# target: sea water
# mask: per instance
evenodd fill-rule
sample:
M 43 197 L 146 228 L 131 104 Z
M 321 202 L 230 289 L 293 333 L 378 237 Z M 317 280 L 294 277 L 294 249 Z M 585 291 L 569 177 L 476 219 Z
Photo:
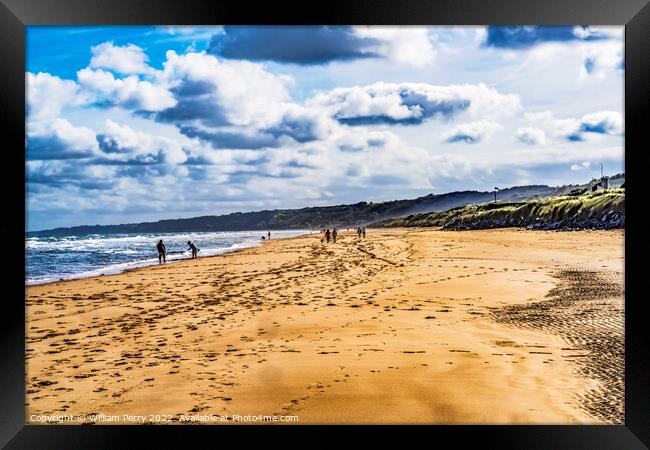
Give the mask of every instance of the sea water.
M 167 252 L 167 262 L 190 258 L 191 254 L 186 241 L 192 240 L 199 249 L 198 257 L 221 254 L 244 248 L 257 246 L 263 242 L 262 236 L 267 237 L 267 231 L 238 231 L 232 232 L 160 233 L 96 234 L 57 236 L 26 237 L 26 284 L 38 284 L 53 281 L 119 273 L 129 269 L 158 264 L 157 242 L 162 239 L 165 244 Z M 271 239 L 296 236 L 310 232 L 303 230 L 271 230 Z

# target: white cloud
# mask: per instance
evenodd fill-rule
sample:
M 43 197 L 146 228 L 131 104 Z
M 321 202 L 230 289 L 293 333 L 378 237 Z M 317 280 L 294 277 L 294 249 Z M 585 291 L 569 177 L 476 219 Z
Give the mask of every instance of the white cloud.
M 530 127 L 522 127 L 517 129 L 516 136 L 517 140 L 523 143 L 530 145 L 544 145 L 546 142 L 546 135 L 544 130 L 538 128 Z
M 591 165 L 591 161 L 584 161 L 580 163 L 575 163 L 570 166 L 570 170 L 573 171 L 581 171 L 587 169 L 589 169 Z
M 246 126 L 250 125 L 258 127 L 270 126 L 278 122 L 283 113 L 282 104 L 291 101 L 287 88 L 291 81 L 290 77 L 274 75 L 266 70 L 263 65 L 246 61 L 220 60 L 204 52 L 179 55 L 173 51 L 168 51 L 161 79 L 171 87 L 180 87 L 188 83 L 201 83 L 210 89 L 204 93 L 203 101 L 212 102 L 213 107 L 220 110 L 231 124 L 239 126 Z
M 557 119 L 551 111 L 544 111 L 536 113 L 527 113 L 524 115 L 527 121 L 542 129 L 546 135 L 551 137 L 557 141 L 570 140 L 578 141 L 587 140 L 593 140 L 605 135 L 619 135 L 623 133 L 623 121 L 622 116 L 619 112 L 613 111 L 600 111 L 582 116 L 578 118 L 573 117 Z
M 447 142 L 453 142 L 476 143 L 484 141 L 494 132 L 503 128 L 500 124 L 490 121 L 483 120 L 474 122 L 458 125 L 443 133 L 442 138 Z
M 94 131 L 86 127 L 74 127 L 68 120 L 61 118 L 57 118 L 52 121 L 50 127 L 51 132 L 56 135 L 72 149 L 86 149 L 97 150 L 98 147 Z
M 215 35 L 220 35 L 225 33 L 223 26 L 158 26 L 157 31 L 168 34 L 172 36 L 171 41 L 193 41 L 199 39 L 204 39 L 206 40 L 211 38 Z
M 487 35 L 487 27 L 485 26 L 479 26 L 475 28 L 475 29 L 473 42 L 475 46 L 479 46 L 483 44 L 485 42 Z
M 142 81 L 136 76 L 131 76 L 124 78 L 116 78 L 112 73 L 99 69 L 95 70 L 88 68 L 77 71 L 77 77 L 80 85 L 90 93 L 96 95 L 99 101 L 106 101 L 110 104 L 114 104 L 128 109 L 152 111 L 157 111 L 169 108 L 176 105 L 176 100 L 166 87 L 147 81 Z
M 86 127 L 73 126 L 68 120 L 61 118 L 55 118 L 50 120 L 39 122 L 33 122 L 29 128 L 26 147 L 28 158 L 36 160 L 47 159 L 65 159 L 84 158 L 100 154 L 94 131 Z
M 543 112 L 527 113 L 524 114 L 526 121 L 534 125 L 535 127 L 544 131 L 546 135 L 556 140 L 564 140 L 569 135 L 579 130 L 579 120 L 575 118 L 557 119 L 551 111 L 541 111 Z
M 65 119 L 57 118 L 52 121 L 51 130 L 63 141 L 69 145 L 72 149 L 88 149 L 97 150 L 97 141 L 95 138 L 95 132 L 89 128 L 83 127 L 75 127 Z
M 583 131 L 589 131 L 604 134 L 616 135 L 623 133 L 623 120 L 622 116 L 619 112 L 611 111 L 600 111 L 583 116 L 580 120 Z
M 603 39 L 615 39 L 622 40 L 624 36 L 624 28 L 619 26 L 576 26 L 573 31 L 575 36 L 581 39 L 587 40 L 592 38 Z
M 121 125 L 116 123 L 109 119 L 105 123 L 105 134 L 101 137 L 111 140 L 103 142 L 107 147 L 113 150 L 104 154 L 105 158 L 113 160 L 130 161 L 135 160 L 141 163 L 163 163 L 172 165 L 184 163 L 187 159 L 187 156 L 179 142 L 162 137 L 152 135 L 141 131 L 135 130 L 127 125 Z
M 133 44 L 128 44 L 124 46 L 116 46 L 111 42 L 106 42 L 90 48 L 93 55 L 90 62 L 90 67 L 111 70 L 123 74 L 152 74 L 155 70 L 147 64 L 148 57 L 142 48 Z
M 391 61 L 413 66 L 418 67 L 426 66 L 432 64 L 436 56 L 436 52 L 429 38 L 429 27 L 423 27 L 410 26 L 400 27 L 369 26 L 359 26 L 353 28 L 355 34 L 362 38 L 372 38 L 380 41 L 380 44 L 375 46 L 369 46 L 369 50 L 376 54 L 383 56 Z
M 622 70 L 623 54 L 623 46 L 621 41 L 617 40 L 610 40 L 606 41 L 598 41 L 582 44 L 582 63 L 580 75 L 582 79 L 592 76 L 602 80 L 612 71 L 618 71 Z
M 81 105 L 86 103 L 87 99 L 79 90 L 79 86 L 73 80 L 64 80 L 56 76 L 46 73 L 41 72 L 35 75 L 28 72 L 26 75 L 26 97 L 29 109 L 29 120 L 34 121 L 54 118 L 58 116 L 64 107 L 71 105 Z
M 511 94 L 503 94 L 483 84 L 438 86 L 424 83 L 389 83 L 379 82 L 371 85 L 346 88 L 336 88 L 330 91 L 318 94 L 307 102 L 307 106 L 323 108 L 339 120 L 348 121 L 360 120 L 369 121 L 418 122 L 431 117 L 443 117 L 450 118 L 465 111 L 472 117 L 478 117 L 488 119 L 511 115 L 521 108 L 519 96 Z

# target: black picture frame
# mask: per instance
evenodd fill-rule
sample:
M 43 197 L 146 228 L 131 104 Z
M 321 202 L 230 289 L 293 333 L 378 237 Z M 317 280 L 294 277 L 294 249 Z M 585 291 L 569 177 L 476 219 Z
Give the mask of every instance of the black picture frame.
M 134 439 L 146 439 L 151 448 L 156 440 L 169 445 L 187 445 L 193 438 L 208 438 L 216 445 L 221 445 L 224 434 L 233 432 L 246 440 L 250 430 L 259 430 L 260 426 L 230 427 L 208 426 L 179 427 L 25 425 L 25 316 L 24 253 L 20 239 L 25 233 L 25 175 L 24 166 L 25 88 L 25 25 L 70 25 L 151 24 L 167 25 L 218 24 L 391 24 L 448 25 L 525 24 L 566 25 L 570 24 L 625 25 L 625 157 L 627 208 L 625 239 L 626 332 L 625 387 L 625 425 L 445 426 L 409 427 L 406 445 L 418 438 L 432 445 L 450 440 L 460 446 L 470 441 L 489 448 L 626 449 L 647 448 L 650 444 L 650 377 L 647 317 L 643 313 L 644 297 L 641 282 L 645 266 L 643 253 L 650 249 L 643 234 L 640 203 L 644 196 L 642 154 L 647 151 L 644 138 L 650 106 L 649 88 L 650 84 L 650 5 L 647 0 L 428 0 L 332 0 L 320 3 L 236 2 L 232 1 L 212 2 L 207 0 L 165 1 L 123 0 L 0 0 L 0 120 L 4 126 L 2 190 L 5 216 L 0 222 L 4 238 L 5 286 L 3 293 L 0 356 L 0 444 L 6 448 L 133 448 Z M 294 427 L 260 427 L 280 438 L 290 438 L 292 443 L 305 444 L 313 442 L 336 445 L 340 443 L 327 426 L 304 426 Z M 383 441 L 396 427 L 362 427 L 365 437 Z M 308 441 L 294 440 L 295 431 L 315 433 Z

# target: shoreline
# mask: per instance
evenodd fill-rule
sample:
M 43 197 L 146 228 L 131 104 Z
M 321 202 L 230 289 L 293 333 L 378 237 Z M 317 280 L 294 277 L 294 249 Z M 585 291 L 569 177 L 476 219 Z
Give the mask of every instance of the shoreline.
M 321 234 L 275 239 L 261 245 L 195 261 L 140 268 L 114 275 L 27 286 L 26 422 L 32 415 L 168 415 L 170 424 L 187 415 L 297 415 L 300 423 L 592 424 L 619 423 L 623 406 L 621 392 L 610 393 L 605 387 L 618 386 L 617 372 L 596 359 L 610 359 L 609 346 L 593 346 L 604 334 L 622 339 L 622 282 L 624 233 L 620 231 L 582 231 L 569 234 L 524 230 L 442 231 L 427 229 L 371 229 L 366 239 L 357 239 L 353 232 L 341 232 L 337 244 L 320 244 Z M 560 274 L 587 273 L 590 292 L 607 292 L 585 303 L 576 289 L 568 308 L 558 303 L 565 288 Z M 566 327 L 528 326 L 541 310 L 550 324 L 561 318 Z M 589 328 L 583 325 L 584 311 L 599 313 Z
M 68 282 L 84 279 L 102 278 L 131 272 L 150 267 L 156 267 L 192 260 L 191 256 L 186 258 L 174 259 L 162 264 L 154 262 L 147 264 L 139 265 L 109 273 L 84 275 L 76 274 L 72 277 L 46 281 L 25 281 L 25 287 L 32 286 L 42 286 Z M 446 232 L 467 231 L 479 231 L 477 230 L 461 230 L 445 229 L 439 226 L 421 227 L 395 226 L 397 227 L 369 227 L 366 229 L 375 231 L 388 230 L 429 230 Z M 198 256 L 197 259 L 217 257 L 243 251 L 252 248 L 260 247 L 269 242 L 268 240 L 259 240 L 256 245 L 244 246 L 205 256 Z M 311 230 L 311 232 L 293 236 L 274 238 L 271 240 L 294 239 L 318 233 L 320 235 L 320 231 Z M 597 231 L 589 229 L 551 229 L 547 230 L 533 230 L 536 231 L 556 232 Z M 484 230 L 508 230 L 531 231 L 531 228 L 521 227 L 501 227 L 499 228 L 489 228 Z M 341 231 L 340 233 L 352 234 L 354 231 Z M 133 261 L 133 263 L 143 262 L 145 261 Z M 624 229 L 615 229 L 617 230 L 624 231 Z
M 156 263 L 154 257 L 151 263 L 144 263 L 148 260 L 139 260 L 131 262 L 121 263 L 122 264 L 136 264 L 143 263 L 142 265 L 137 265 L 124 269 L 114 269 L 118 271 L 99 274 L 93 274 L 83 275 L 88 272 L 81 272 L 68 278 L 63 278 L 55 280 L 43 281 L 25 281 L 25 286 L 38 286 L 71 281 L 82 279 L 95 278 L 117 275 L 140 269 L 159 266 L 176 263 L 193 259 L 190 257 L 183 257 L 185 258 L 174 259 L 164 263 Z M 270 240 L 260 240 L 256 244 L 243 246 L 236 248 L 227 248 L 223 251 L 219 253 L 215 253 L 197 257 L 196 259 L 203 258 L 207 258 L 224 255 L 237 252 L 251 248 L 259 247 Z M 289 239 L 300 237 L 306 234 L 284 237 L 272 238 L 272 240 Z M 96 269 L 100 271 L 105 269 Z

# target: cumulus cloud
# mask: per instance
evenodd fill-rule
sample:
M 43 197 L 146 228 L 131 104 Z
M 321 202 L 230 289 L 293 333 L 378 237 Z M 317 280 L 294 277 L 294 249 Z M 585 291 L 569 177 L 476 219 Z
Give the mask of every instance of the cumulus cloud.
M 105 133 L 101 134 L 96 137 L 97 142 L 103 154 L 102 163 L 152 164 L 168 164 L 172 165 L 184 163 L 187 159 L 187 155 L 179 142 L 166 138 L 135 130 L 127 125 L 121 125 L 109 119 L 105 123 Z
M 90 67 L 102 69 L 106 69 L 123 74 L 152 74 L 155 70 L 147 64 L 148 57 L 142 48 L 133 44 L 128 44 L 124 46 L 117 46 L 110 42 L 106 42 L 90 48 L 93 55 L 90 62 Z
M 568 137 L 573 135 L 579 131 L 579 120 L 575 118 L 571 118 L 557 119 L 551 111 L 541 111 L 543 112 L 525 113 L 524 116 L 527 122 L 533 125 L 534 128 L 542 129 L 546 136 L 556 141 L 572 140 Z
M 255 149 L 309 142 L 324 138 L 333 132 L 336 123 L 317 109 L 306 107 L 292 101 L 288 89 L 292 82 L 290 77 L 271 73 L 262 64 L 245 61 L 220 60 L 204 52 L 180 55 L 169 51 L 163 70 L 159 76 L 160 82 L 169 88 L 177 103 L 174 107 L 165 109 L 153 115 L 156 120 L 175 125 L 181 133 L 191 138 L 197 138 L 209 143 L 215 149 L 229 148 L 233 149 L 244 148 Z
M 612 111 L 601 111 L 583 116 L 580 120 L 580 132 L 586 132 L 615 135 L 623 133 L 623 121 L 620 113 Z
M 44 209 L 48 210 L 56 207 L 66 210 L 74 209 L 76 203 L 81 200 L 79 195 L 74 195 L 74 192 L 68 192 L 66 196 L 61 194 L 61 190 L 72 189 L 95 197 L 97 190 L 112 190 L 116 183 L 116 167 L 85 165 L 57 159 L 55 160 L 27 160 L 26 165 L 26 174 L 29 188 L 39 194 L 36 198 L 44 204 Z M 38 202 L 34 205 L 38 208 Z
M 488 138 L 492 133 L 503 128 L 502 126 L 494 122 L 482 120 L 482 121 L 473 122 L 459 125 L 454 127 L 443 134 L 444 141 L 450 143 L 467 143 L 472 144 L 481 142 Z
M 288 137 L 297 142 L 303 143 L 325 139 L 335 132 L 336 124 L 327 117 L 323 117 L 321 111 L 312 109 L 295 104 L 285 104 L 282 105 L 284 110 L 280 120 L 274 125 L 264 130 L 277 138 Z
M 39 124 L 32 129 L 27 139 L 26 149 L 27 159 L 32 161 L 45 160 L 62 160 L 85 159 L 85 165 L 132 165 L 155 164 L 178 165 L 187 161 L 187 154 L 181 142 L 171 139 L 136 130 L 126 125 L 121 125 L 109 119 L 105 121 L 103 132 L 98 134 L 92 129 L 85 127 L 74 126 L 67 119 L 57 118 L 44 124 Z
M 279 146 L 281 142 L 272 135 L 255 131 L 223 131 L 219 130 L 211 131 L 190 126 L 180 126 L 179 131 L 184 135 L 190 138 L 197 138 L 208 143 L 215 149 L 259 149 Z
M 572 142 L 579 142 L 584 141 L 599 135 L 620 135 L 624 132 L 623 127 L 623 119 L 621 113 L 614 111 L 600 111 L 585 115 L 579 118 L 572 117 L 560 119 L 555 118 L 552 112 L 548 111 L 536 113 L 529 113 L 525 114 L 526 119 L 531 123 L 544 130 L 546 134 L 552 137 L 556 140 L 564 140 Z
M 361 38 L 374 40 L 377 42 L 369 46 L 372 52 L 387 59 L 398 63 L 420 67 L 426 66 L 432 63 L 436 56 L 436 52 L 429 37 L 429 28 L 425 27 L 401 27 L 363 26 L 365 27 L 354 27 L 354 33 Z
M 86 158 L 98 154 L 98 146 L 95 138 L 95 134 L 91 129 L 84 127 L 74 127 L 67 119 L 57 118 L 42 124 L 36 124 L 31 129 L 27 138 L 26 151 L 26 155 L 29 160 L 60 160 Z
M 518 95 L 503 94 L 482 84 L 474 85 L 461 85 L 439 86 L 422 83 L 403 83 L 399 84 L 378 82 L 372 85 L 348 88 L 338 88 L 317 95 L 306 103 L 310 106 L 323 108 L 333 117 L 340 122 L 348 125 L 387 124 L 418 124 L 429 118 L 437 118 L 450 119 L 464 111 L 473 116 L 494 117 L 511 114 L 521 107 Z
M 262 65 L 245 61 L 224 61 L 204 52 L 179 55 L 169 50 L 161 78 L 164 83 L 169 86 L 177 102 L 174 106 L 165 110 L 158 115 L 159 120 L 187 125 L 212 127 L 228 125 L 264 127 L 276 124 L 284 112 L 278 106 L 291 100 L 287 88 L 290 78 L 273 74 L 264 69 Z
M 355 128 L 354 132 L 348 132 L 340 133 L 331 139 L 333 145 L 341 151 L 354 153 L 363 152 L 376 154 L 378 150 L 383 150 L 387 148 L 399 148 L 401 144 L 399 138 L 394 134 L 388 131 L 373 131 L 365 129 L 360 134 Z
M 33 121 L 49 119 L 59 116 L 64 107 L 72 105 L 81 105 L 87 102 L 88 99 L 80 92 L 79 87 L 73 80 L 65 80 L 47 73 L 39 73 L 35 75 L 28 72 L 26 75 L 26 95 L 29 119 Z
M 530 145 L 542 145 L 546 143 L 546 135 L 544 130 L 538 128 L 530 127 L 522 127 L 517 129 L 516 135 L 516 139 L 520 142 Z
M 77 72 L 77 78 L 80 85 L 95 96 L 99 103 L 105 103 L 111 106 L 118 106 L 135 110 L 158 111 L 172 107 L 177 103 L 172 94 L 165 86 L 142 80 L 136 76 L 131 76 L 124 78 L 117 78 L 110 72 L 100 69 L 95 70 L 86 68 Z

